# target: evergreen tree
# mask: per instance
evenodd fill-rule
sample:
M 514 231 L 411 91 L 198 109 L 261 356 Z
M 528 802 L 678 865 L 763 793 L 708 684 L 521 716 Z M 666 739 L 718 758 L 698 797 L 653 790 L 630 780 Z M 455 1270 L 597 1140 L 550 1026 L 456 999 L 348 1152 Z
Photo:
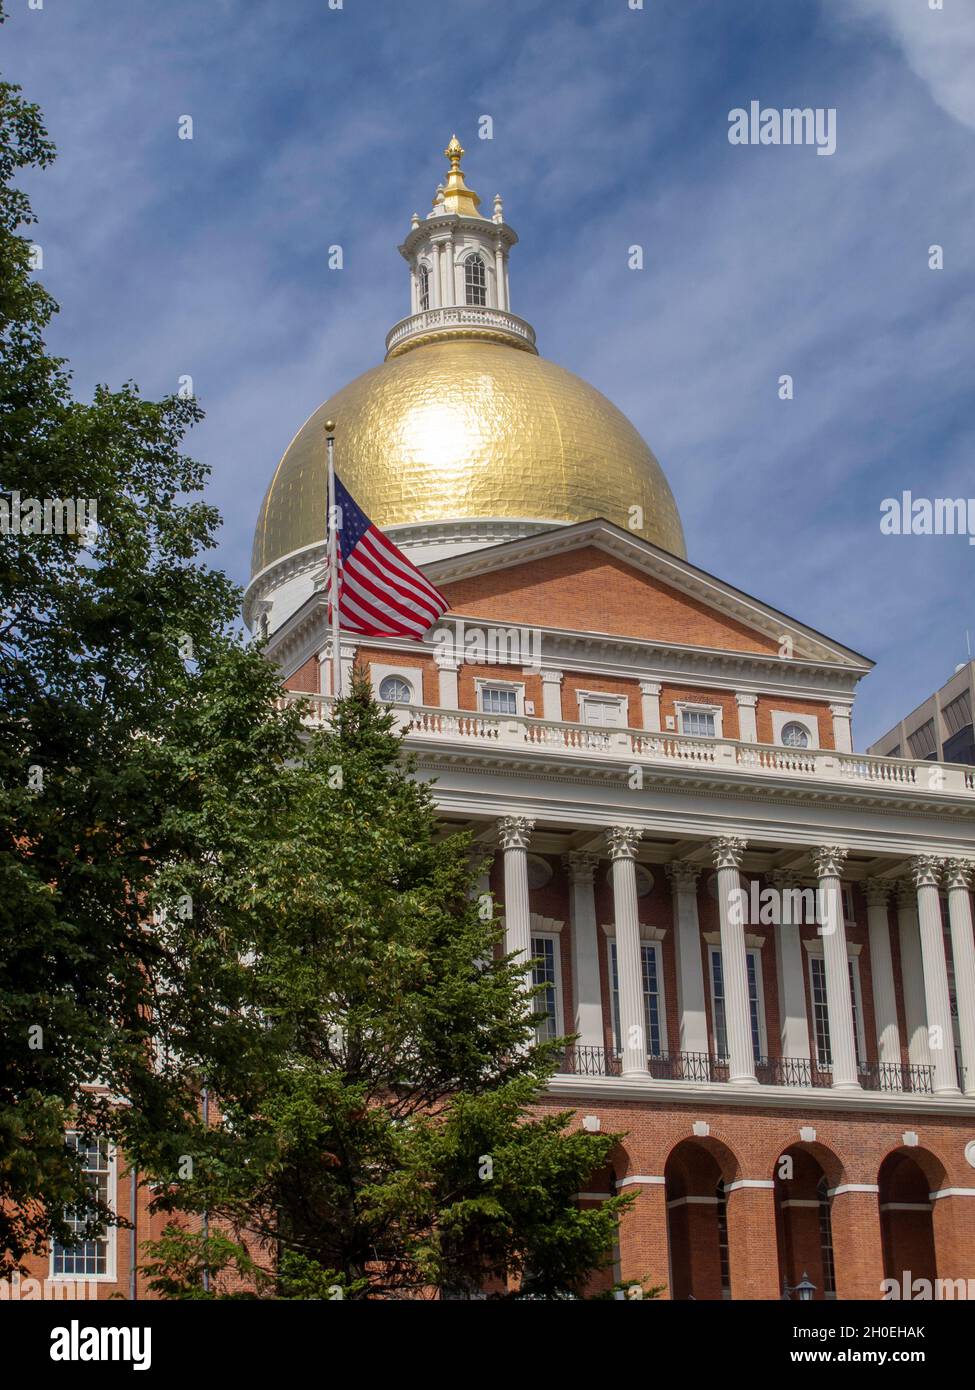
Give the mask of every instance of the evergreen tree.
M 245 1241 L 286 1295 L 297 1265 L 349 1297 L 417 1296 L 434 1290 L 507 1292 L 508 1283 L 551 1296 L 577 1291 L 610 1254 L 623 1197 L 581 1211 L 575 1196 L 606 1163 L 617 1136 L 568 1131 L 566 1113 L 532 1113 L 563 1043 L 536 1041 L 537 1016 L 522 966 L 501 954 L 503 932 L 491 905 L 474 897 L 478 867 L 467 834 L 443 834 L 429 788 L 412 775 L 389 711 L 373 702 L 365 677 L 357 672 L 350 695 L 336 705 L 332 726 L 312 737 L 301 765 L 290 769 L 275 813 L 231 869 L 231 856 L 220 851 L 219 901 L 213 904 L 225 961 L 237 962 L 231 1007 L 213 1031 L 233 1040 L 200 1061 L 220 1102 L 220 1116 L 210 1129 L 196 1123 L 175 1145 L 196 1156 L 191 1180 L 171 1183 L 159 1205 L 180 1211 L 206 1211 Z M 214 843 L 219 843 L 226 810 L 219 800 L 214 813 Z M 151 1250 L 171 1272 L 172 1245 Z M 201 784 L 201 816 L 209 818 L 208 780 Z M 199 1262 L 186 1235 L 188 1273 Z

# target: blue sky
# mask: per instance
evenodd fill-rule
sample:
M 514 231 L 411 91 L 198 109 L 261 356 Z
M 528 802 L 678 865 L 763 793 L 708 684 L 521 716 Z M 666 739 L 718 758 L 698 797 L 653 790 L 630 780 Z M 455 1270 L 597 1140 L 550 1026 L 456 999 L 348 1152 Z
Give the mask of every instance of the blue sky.
M 801 0 L 645 0 L 641 11 L 620 0 L 347 0 L 340 11 L 319 0 L 42 0 L 6 0 L 11 17 L 0 32 L 3 71 L 42 104 L 60 159 L 30 183 L 45 258 L 42 278 L 63 306 L 50 342 L 72 360 L 78 394 L 133 377 L 148 396 L 168 393 L 187 372 L 208 415 L 190 445 L 213 469 L 211 496 L 224 514 L 220 563 L 245 583 L 255 513 L 277 459 L 301 421 L 334 390 L 381 359 L 385 331 L 409 310 L 408 279 L 396 250 L 414 209 L 424 213 L 445 165 L 440 152 L 454 129 L 467 147 L 467 178 L 487 202 L 499 190 L 521 241 L 512 258 L 512 308 L 535 324 L 542 353 L 593 382 L 630 416 L 661 460 L 680 504 L 691 560 L 877 660 L 856 704 L 855 741 L 863 747 L 948 677 L 975 638 L 974 549 L 961 537 L 881 537 L 880 501 L 906 488 L 923 497 L 974 496 L 975 238 L 975 4 L 955 0 Z M 810 147 L 730 146 L 727 113 L 750 104 L 837 108 L 837 153 L 822 158 Z M 627 269 L 627 247 L 645 246 L 645 270 Z M 345 269 L 328 271 L 327 247 L 344 246 Z M 944 245 L 945 270 L 928 269 L 930 244 Z M 778 377 L 794 376 L 795 400 L 778 399 Z M 493 141 L 477 140 L 480 115 L 493 117 Z M 193 141 L 176 138 L 180 116 L 193 117 Z

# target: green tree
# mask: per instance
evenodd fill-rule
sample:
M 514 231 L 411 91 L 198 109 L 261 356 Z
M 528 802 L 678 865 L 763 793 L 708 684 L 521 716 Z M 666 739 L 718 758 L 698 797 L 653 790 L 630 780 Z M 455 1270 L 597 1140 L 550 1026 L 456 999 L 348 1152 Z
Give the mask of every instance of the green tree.
M 389 713 L 372 700 L 365 677 L 357 671 L 351 694 L 337 705 L 332 725 L 312 738 L 301 764 L 285 772 L 272 819 L 260 807 L 244 835 L 248 853 L 236 856 L 222 835 L 228 809 L 218 793 L 211 815 L 221 874 L 213 880 L 224 981 L 237 973 L 211 1037 L 233 1040 L 200 1061 L 221 1104 L 216 1123 L 205 1129 L 195 1117 L 175 1145 L 195 1156 L 192 1178 L 169 1185 L 159 1205 L 175 1210 L 203 1212 L 285 1270 L 297 1257 L 355 1297 L 398 1297 L 479 1289 L 506 1297 L 508 1281 L 547 1296 L 571 1293 L 608 1259 L 624 1197 L 581 1211 L 575 1198 L 607 1160 L 618 1136 L 569 1131 L 565 1112 L 536 1113 L 533 1107 L 555 1066 L 559 1042 L 536 1042 L 533 1002 L 522 968 L 501 953 L 502 930 L 492 910 L 473 895 L 478 869 L 467 834 L 444 834 L 429 787 L 414 777 Z M 200 782 L 200 816 L 209 824 L 214 780 Z M 213 981 L 213 961 L 205 962 L 200 983 Z M 178 1012 L 183 996 L 175 1002 L 172 1037 L 179 1038 Z M 168 891 L 183 891 L 177 865 Z
M 207 471 L 180 451 L 184 435 L 202 414 L 193 399 L 145 402 L 131 384 L 116 392 L 100 387 L 89 404 L 73 400 L 65 363 L 47 352 L 44 335 L 57 308 L 31 271 L 31 205 L 14 183 L 23 170 L 46 167 L 54 156 L 37 108 L 11 83 L 0 84 L 0 1271 L 42 1248 L 51 1235 L 70 1238 L 61 1213 L 67 1205 L 96 1222 L 110 1217 L 92 1200 L 65 1129 L 123 1139 L 128 1116 L 165 1129 L 184 1113 L 188 1063 L 155 1066 L 157 998 L 177 988 L 188 958 L 190 922 L 181 931 L 147 931 L 146 910 L 161 865 L 208 852 L 195 839 L 192 818 L 180 822 L 170 813 L 193 789 L 161 769 L 159 754 L 203 701 L 218 751 L 246 742 L 240 765 L 252 777 L 254 760 L 293 757 L 293 722 L 275 715 L 276 679 L 260 655 L 234 638 L 240 594 L 224 575 L 207 567 L 202 557 L 213 545 L 218 514 L 200 498 Z M 22 503 L 80 499 L 97 507 L 97 530 L 43 529 L 44 513 Z

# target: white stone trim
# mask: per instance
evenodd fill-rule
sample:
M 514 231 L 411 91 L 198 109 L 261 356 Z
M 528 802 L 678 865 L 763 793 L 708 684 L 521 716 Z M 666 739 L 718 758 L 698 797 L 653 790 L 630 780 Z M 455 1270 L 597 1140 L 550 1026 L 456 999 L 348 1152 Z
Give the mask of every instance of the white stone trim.
M 889 1202 L 880 1204 L 879 1209 L 881 1213 L 896 1211 L 914 1211 L 931 1212 L 930 1203 Z
M 779 1204 L 781 1209 L 793 1208 L 818 1209 L 820 1204 L 818 1200 L 814 1199 L 784 1199 Z
M 700 1196 L 690 1195 L 669 1200 L 666 1203 L 668 1211 L 669 1210 L 686 1205 L 717 1205 L 719 1200 L 717 1196 Z
M 932 1201 L 952 1197 L 970 1197 L 975 1198 L 975 1188 L 948 1188 L 930 1192 L 929 1197 Z
M 843 1184 L 832 1189 L 828 1189 L 828 1196 L 833 1197 L 850 1192 L 858 1192 L 879 1194 L 879 1185 L 875 1184 L 864 1184 L 851 1183 L 847 1184 Z
M 632 1185 L 664 1185 L 666 1180 L 663 1175 L 657 1176 L 652 1176 L 632 1175 L 619 1180 L 616 1187 L 620 1188 Z
M 774 1189 L 775 1184 L 773 1179 L 740 1179 L 725 1185 L 725 1190 L 726 1194 L 739 1189 Z

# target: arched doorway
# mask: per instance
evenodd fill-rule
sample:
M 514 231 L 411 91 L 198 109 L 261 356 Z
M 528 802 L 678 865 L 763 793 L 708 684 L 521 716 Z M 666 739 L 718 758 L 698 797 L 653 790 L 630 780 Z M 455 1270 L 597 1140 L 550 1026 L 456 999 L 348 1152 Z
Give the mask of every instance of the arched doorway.
M 685 1140 L 672 1149 L 665 1167 L 665 1186 L 670 1266 L 670 1295 L 672 1299 L 721 1300 L 731 1296 L 726 1193 L 725 1184 L 732 1179 L 737 1169 L 733 1155 L 715 1140 Z
M 814 1300 L 836 1298 L 836 1271 L 833 1245 L 831 1188 L 838 1181 L 839 1165 L 833 1154 L 804 1145 L 795 1145 L 785 1149 L 776 1162 L 774 1175 L 776 1220 L 780 1284 L 793 1290 L 805 1276 L 815 1287 Z
M 898 1149 L 886 1157 L 881 1166 L 878 1177 L 880 1218 L 885 1279 L 894 1279 L 902 1291 L 918 1279 L 930 1281 L 932 1287 L 937 1276 L 937 1263 L 933 1213 L 930 1192 L 941 1185 L 933 1164 L 941 1172 L 939 1161 L 920 1149 Z

